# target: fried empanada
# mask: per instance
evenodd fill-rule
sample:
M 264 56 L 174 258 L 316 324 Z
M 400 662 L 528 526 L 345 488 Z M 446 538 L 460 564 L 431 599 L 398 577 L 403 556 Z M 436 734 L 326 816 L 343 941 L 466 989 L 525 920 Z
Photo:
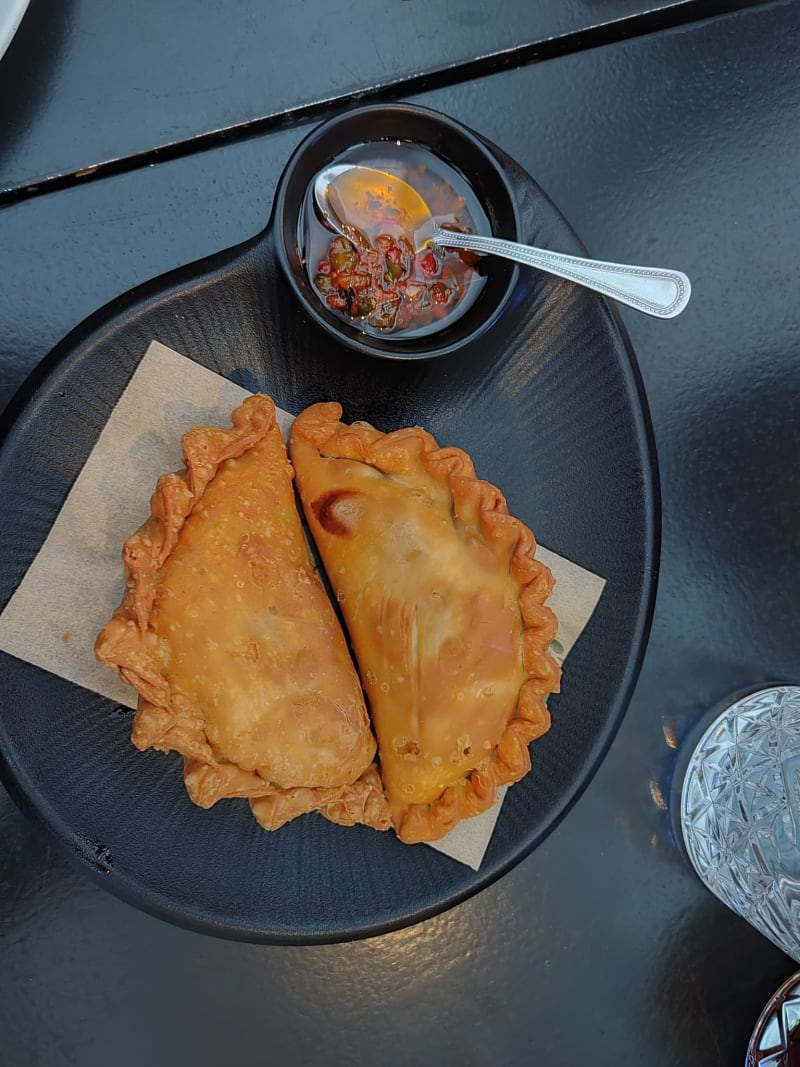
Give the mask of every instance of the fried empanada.
M 97 658 L 114 667 L 140 694 L 131 740 L 138 748 L 181 752 L 187 791 L 194 803 L 207 808 L 223 797 L 249 797 L 255 816 L 269 830 L 304 812 L 318 809 L 330 820 L 348 825 L 361 821 L 382 830 L 390 824 L 386 803 L 373 761 L 375 747 L 360 685 L 339 622 L 311 562 L 293 492 L 292 472 L 269 397 L 250 396 L 232 415 L 232 429 L 194 428 L 183 437 L 184 470 L 162 476 L 151 502 L 151 517 L 123 546 L 127 590 L 119 609 L 97 638 Z
M 368 698 L 378 742 L 381 773 L 397 835 L 407 843 L 435 840 L 451 830 L 460 819 L 480 813 L 496 801 L 498 785 L 517 781 L 531 768 L 528 743 L 548 730 L 550 719 L 544 698 L 559 687 L 560 670 L 548 651 L 557 628 L 556 617 L 544 604 L 554 584 L 550 570 L 536 558 L 533 533 L 509 513 L 501 491 L 476 477 L 471 459 L 458 448 L 440 448 L 430 434 L 417 427 L 384 434 L 365 423 L 342 425 L 340 404 L 316 404 L 298 415 L 291 432 L 290 452 L 306 517 L 342 611 Z

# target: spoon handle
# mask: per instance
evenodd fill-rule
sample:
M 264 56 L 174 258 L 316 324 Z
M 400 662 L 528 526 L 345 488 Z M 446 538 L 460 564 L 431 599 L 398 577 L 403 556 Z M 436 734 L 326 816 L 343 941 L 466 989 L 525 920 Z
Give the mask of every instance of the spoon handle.
M 677 316 L 685 307 L 691 295 L 691 284 L 686 274 L 675 270 L 625 265 L 576 257 L 496 238 L 455 232 L 436 227 L 433 236 L 435 243 L 447 247 L 456 247 L 500 256 L 572 281 L 650 315 L 666 319 Z

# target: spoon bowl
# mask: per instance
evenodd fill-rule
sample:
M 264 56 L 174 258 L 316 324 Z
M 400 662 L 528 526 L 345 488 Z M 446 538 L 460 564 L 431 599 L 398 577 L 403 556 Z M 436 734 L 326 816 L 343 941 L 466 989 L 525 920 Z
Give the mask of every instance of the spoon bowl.
M 329 228 L 348 238 L 353 235 L 353 228 L 362 231 L 385 231 L 386 227 L 397 228 L 407 236 L 417 251 L 430 241 L 434 223 L 429 207 L 419 192 L 401 178 L 386 171 L 367 166 L 350 164 L 334 164 L 320 173 L 314 183 L 314 201 L 320 217 Z M 418 242 L 417 233 L 423 238 Z

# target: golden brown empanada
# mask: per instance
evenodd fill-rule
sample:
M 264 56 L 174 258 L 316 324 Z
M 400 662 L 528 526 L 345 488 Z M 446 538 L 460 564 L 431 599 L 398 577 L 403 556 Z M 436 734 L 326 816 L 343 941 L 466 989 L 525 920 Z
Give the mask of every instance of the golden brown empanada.
M 290 451 L 306 516 L 345 619 L 368 698 L 378 741 L 381 772 L 397 834 L 407 844 L 443 837 L 461 818 L 485 811 L 496 799 L 498 785 L 517 781 L 530 769 L 529 742 L 549 729 L 545 697 L 559 686 L 560 670 L 548 651 L 557 627 L 555 616 L 544 604 L 554 583 L 549 568 L 534 558 L 535 540 L 529 528 L 510 515 L 501 491 L 477 478 L 470 458 L 458 448 L 440 448 L 430 434 L 416 427 L 384 434 L 365 423 L 342 425 L 340 404 L 316 404 L 298 415 L 291 432 Z
M 269 397 L 249 397 L 232 415 L 233 429 L 195 428 L 183 437 L 184 470 L 162 476 L 151 502 L 152 517 L 125 543 L 126 593 L 120 607 L 98 637 L 95 649 L 98 659 L 114 667 L 140 693 L 132 740 L 139 749 L 175 750 L 183 755 L 187 791 L 196 804 L 207 808 L 223 797 L 249 797 L 255 816 L 269 830 L 304 812 L 318 809 L 330 820 L 348 825 L 359 821 L 384 830 L 390 819 L 373 759 L 375 748 L 362 693 L 338 620 L 311 563 L 293 493 L 291 469 Z

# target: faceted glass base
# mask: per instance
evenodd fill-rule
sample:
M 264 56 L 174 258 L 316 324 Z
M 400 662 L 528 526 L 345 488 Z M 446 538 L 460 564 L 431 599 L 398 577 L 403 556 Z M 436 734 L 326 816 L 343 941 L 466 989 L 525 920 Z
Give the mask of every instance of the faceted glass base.
M 762 1013 L 754 1029 L 749 1045 L 745 1067 L 796 1067 L 800 1062 L 800 1043 L 797 1039 L 798 1029 L 800 1025 L 800 973 L 796 973 L 774 994 Z
M 800 963 L 800 686 L 779 686 L 749 694 L 726 709 L 705 731 L 690 758 L 682 786 L 680 816 L 681 828 L 688 855 L 700 879 L 714 894 L 788 954 Z

